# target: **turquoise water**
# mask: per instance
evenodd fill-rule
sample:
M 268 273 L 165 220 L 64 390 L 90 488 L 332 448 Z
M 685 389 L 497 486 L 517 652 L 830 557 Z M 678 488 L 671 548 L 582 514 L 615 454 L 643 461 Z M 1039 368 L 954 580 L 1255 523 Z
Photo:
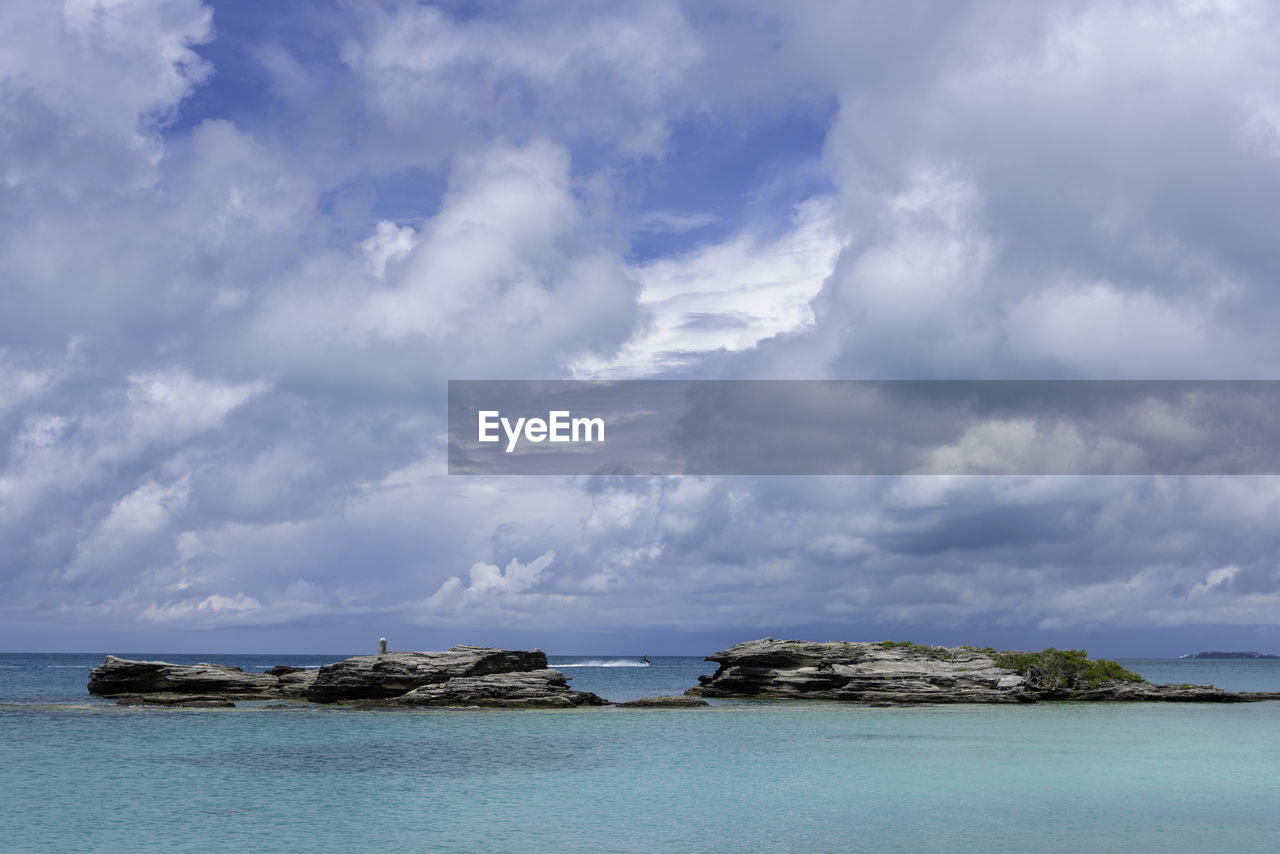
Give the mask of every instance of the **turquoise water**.
M 0 850 L 9 851 L 998 851 L 1274 851 L 1280 826 L 1273 803 L 1280 788 L 1280 703 L 1131 705 L 1096 704 L 873 709 L 832 703 L 724 702 L 710 710 L 440 711 L 359 712 L 335 708 L 138 711 L 90 700 L 83 685 L 96 656 L 0 656 Z M 587 666 L 565 668 L 576 686 L 615 699 L 681 691 L 714 666 L 697 659 L 659 658 L 653 667 Z M 1230 689 L 1280 690 L 1280 662 L 1148 662 L 1125 663 L 1166 681 L 1208 681 Z M 174 660 L 208 659 L 251 666 L 317 663 L 298 656 L 152 656 Z M 591 661 L 552 657 L 553 664 Z

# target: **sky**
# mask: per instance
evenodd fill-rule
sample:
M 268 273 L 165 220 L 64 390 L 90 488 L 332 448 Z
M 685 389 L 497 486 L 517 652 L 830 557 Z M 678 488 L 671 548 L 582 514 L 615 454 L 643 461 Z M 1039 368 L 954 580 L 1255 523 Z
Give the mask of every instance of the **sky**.
M 871 3 L 666 2 L 329 2 L 266 4 L 244 0 L 13 0 L 0 5 L 0 649 L 15 651 L 354 652 L 477 643 L 587 654 L 705 654 L 756 636 L 1086 649 L 1111 656 L 1169 656 L 1211 648 L 1280 652 L 1280 479 L 1268 476 L 448 476 L 445 383 L 457 379 L 1280 379 L 1280 7 L 1241 0 Z

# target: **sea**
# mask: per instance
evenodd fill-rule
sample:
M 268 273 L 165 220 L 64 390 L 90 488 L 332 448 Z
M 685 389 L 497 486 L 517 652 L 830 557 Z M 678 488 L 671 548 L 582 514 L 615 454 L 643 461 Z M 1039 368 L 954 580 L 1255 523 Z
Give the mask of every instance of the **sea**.
M 1057 704 L 875 708 L 823 701 L 714 701 L 710 709 L 452 710 L 370 710 L 246 703 L 228 710 L 125 708 L 87 694 L 85 681 L 103 654 L 0 654 L 0 852 L 1274 852 L 1280 849 L 1280 702 L 1233 704 Z M 615 701 L 682 692 L 715 666 L 698 657 L 657 657 L 646 667 L 635 657 L 550 656 L 576 686 Z M 1121 662 L 1155 682 L 1214 684 L 1230 690 L 1280 691 L 1279 660 L 1126 660 Z M 258 671 L 274 665 L 317 666 L 346 656 L 119 654 L 184 663 L 212 661 Z

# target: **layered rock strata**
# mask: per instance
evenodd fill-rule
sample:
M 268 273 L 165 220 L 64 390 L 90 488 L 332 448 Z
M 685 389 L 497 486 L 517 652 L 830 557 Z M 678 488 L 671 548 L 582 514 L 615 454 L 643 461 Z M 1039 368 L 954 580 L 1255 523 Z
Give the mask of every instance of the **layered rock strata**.
M 1042 700 L 1232 702 L 1256 699 L 1209 686 L 1163 685 L 1119 679 L 1089 686 L 1050 684 L 1035 675 L 1030 677 L 997 665 L 991 651 L 969 647 L 926 647 L 905 643 L 813 642 L 763 639 L 736 645 L 706 658 L 719 664 L 717 673 L 699 677 L 700 684 L 686 692 L 690 696 L 718 698 L 796 698 L 838 700 L 872 704 L 931 703 L 1024 703 Z
M 91 670 L 88 687 L 89 693 L 107 697 L 144 697 L 156 694 L 158 704 L 166 697 L 178 696 L 254 700 L 304 697 L 317 671 L 288 668 L 290 672 L 281 674 L 253 674 L 236 667 L 206 663 L 181 665 L 158 661 L 136 661 L 108 655 L 103 664 Z
M 463 645 L 456 645 L 445 652 L 391 652 L 378 655 L 358 656 L 321 667 L 307 692 L 307 698 L 315 702 L 325 703 L 352 700 L 385 699 L 396 697 L 423 686 L 441 683 L 457 678 L 519 673 L 547 669 L 546 655 L 539 650 L 522 651 Z
M 223 705 L 239 700 L 295 699 L 319 703 L 376 702 L 399 705 L 558 708 L 607 703 L 595 694 L 571 690 L 563 674 L 547 668 L 546 655 L 539 650 L 522 651 L 460 645 L 443 652 L 395 652 L 351 658 L 312 670 L 279 666 L 260 674 L 245 673 L 241 668 L 213 664 L 179 665 L 156 661 L 134 661 L 110 656 L 90 673 L 89 692 L 131 704 L 184 705 Z
M 382 702 L 387 704 L 409 706 L 485 707 L 492 708 L 565 708 L 606 705 L 606 701 L 594 693 L 575 691 L 569 688 L 567 678 L 559 671 L 543 669 L 518 672 L 453 677 L 441 682 L 424 685 Z

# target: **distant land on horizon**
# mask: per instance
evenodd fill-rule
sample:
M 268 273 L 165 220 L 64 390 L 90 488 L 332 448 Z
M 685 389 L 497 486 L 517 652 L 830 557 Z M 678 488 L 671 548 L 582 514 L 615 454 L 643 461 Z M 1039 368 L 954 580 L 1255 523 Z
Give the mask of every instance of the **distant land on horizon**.
M 1252 651 L 1205 651 L 1201 653 L 1180 655 L 1179 659 L 1280 659 L 1280 655 L 1268 654 Z

